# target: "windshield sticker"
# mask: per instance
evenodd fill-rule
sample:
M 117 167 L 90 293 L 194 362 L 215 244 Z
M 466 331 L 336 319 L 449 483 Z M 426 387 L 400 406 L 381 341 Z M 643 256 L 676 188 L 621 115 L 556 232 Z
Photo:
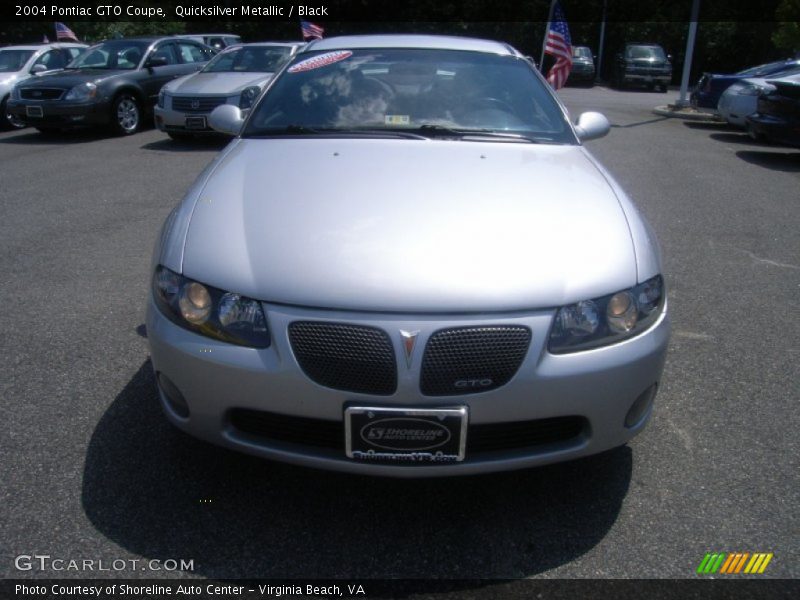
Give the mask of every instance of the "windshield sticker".
M 304 60 L 292 66 L 288 70 L 289 73 L 295 73 L 302 72 L 319 68 L 338 62 L 352 56 L 352 52 L 348 50 L 342 50 L 323 54 Z
M 385 125 L 410 125 L 410 116 L 406 115 L 385 115 Z

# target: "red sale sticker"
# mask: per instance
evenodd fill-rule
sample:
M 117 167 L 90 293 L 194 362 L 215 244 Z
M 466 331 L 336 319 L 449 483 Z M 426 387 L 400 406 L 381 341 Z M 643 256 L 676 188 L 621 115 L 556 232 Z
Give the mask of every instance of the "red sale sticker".
M 288 73 L 296 73 L 316 69 L 338 62 L 352 56 L 352 51 L 345 50 L 331 52 L 325 53 L 299 62 L 288 69 Z

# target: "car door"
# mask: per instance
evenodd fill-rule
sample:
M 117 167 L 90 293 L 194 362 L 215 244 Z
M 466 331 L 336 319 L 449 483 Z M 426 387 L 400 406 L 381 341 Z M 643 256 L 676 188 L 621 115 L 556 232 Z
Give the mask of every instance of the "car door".
M 169 81 L 188 72 L 185 65 L 179 61 L 176 45 L 173 41 L 166 41 L 160 43 L 152 49 L 146 58 L 141 69 L 142 77 L 140 85 L 148 98 L 150 106 L 156 103 L 158 94 L 162 86 Z M 166 60 L 166 64 L 154 66 L 148 65 L 153 58 Z

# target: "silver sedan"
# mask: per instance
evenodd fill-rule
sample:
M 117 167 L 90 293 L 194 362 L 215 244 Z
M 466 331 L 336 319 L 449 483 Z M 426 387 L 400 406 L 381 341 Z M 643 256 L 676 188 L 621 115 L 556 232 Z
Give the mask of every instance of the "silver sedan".
M 203 172 L 165 223 L 154 254 L 146 324 L 160 399 L 167 418 L 178 427 L 209 442 L 270 459 L 339 471 L 405 477 L 456 475 L 522 468 L 577 458 L 622 445 L 643 430 L 651 415 L 667 351 L 669 324 L 661 260 L 655 236 L 627 195 L 581 142 L 607 134 L 609 122 L 599 113 L 584 113 L 572 124 L 563 105 L 529 61 L 509 45 L 491 41 L 435 36 L 354 36 L 315 41 L 302 50 L 272 83 L 245 120 L 235 105 L 220 106 L 209 116 L 212 127 L 237 136 Z
M 159 94 L 154 116 L 156 127 L 176 139 L 184 139 L 194 135 L 215 133 L 208 125 L 208 116 L 213 109 L 223 104 L 231 104 L 246 112 L 251 106 L 274 75 L 304 44 L 300 42 L 265 42 L 238 45 L 227 48 L 214 57 L 201 71 L 187 75 L 164 85 Z

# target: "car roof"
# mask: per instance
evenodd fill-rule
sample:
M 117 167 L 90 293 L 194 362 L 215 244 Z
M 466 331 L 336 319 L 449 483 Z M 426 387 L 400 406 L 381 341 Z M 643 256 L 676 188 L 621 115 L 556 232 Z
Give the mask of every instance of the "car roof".
M 0 50 L 36 50 L 49 48 L 68 47 L 87 47 L 88 44 L 71 42 L 41 42 L 43 43 L 11 45 L 0 47 Z
M 284 47 L 288 47 L 303 46 L 306 42 L 301 42 L 295 41 L 291 42 L 281 41 L 263 41 L 261 42 L 255 42 L 241 43 L 236 45 L 235 47 L 242 47 L 265 46 Z
M 402 34 L 384 34 L 380 35 L 360 35 L 335 37 L 311 41 L 302 52 L 362 48 L 413 48 L 459 50 L 472 51 L 521 57 L 522 55 L 508 44 L 496 41 L 473 38 L 449 36 Z

